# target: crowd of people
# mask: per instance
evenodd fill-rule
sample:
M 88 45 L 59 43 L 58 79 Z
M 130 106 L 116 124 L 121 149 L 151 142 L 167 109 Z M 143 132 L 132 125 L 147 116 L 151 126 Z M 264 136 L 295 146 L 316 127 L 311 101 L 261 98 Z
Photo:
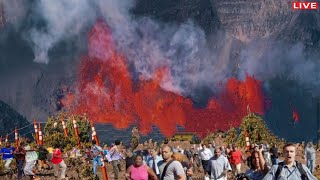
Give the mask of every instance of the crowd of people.
M 94 139 L 90 147 L 83 149 L 73 148 L 69 151 L 64 153 L 60 146 L 44 148 L 41 144 L 36 148 L 30 147 L 31 141 L 27 140 L 26 142 L 21 142 L 17 148 L 12 147 L 9 141 L 5 145 L 0 151 L 6 172 L 12 171 L 10 165 L 15 158 L 18 180 L 27 175 L 31 179 L 36 178 L 36 170 L 40 171 L 44 169 L 53 169 L 55 178 L 64 180 L 66 177 L 67 166 L 64 160 L 66 157 L 75 158 L 84 158 L 86 162 L 92 165 L 92 174 L 97 175 L 97 167 L 101 167 L 103 162 L 108 163 L 112 166 L 113 172 L 113 176 L 115 180 L 126 178 L 132 180 L 191 180 L 194 174 L 202 174 L 203 179 L 218 180 L 236 179 L 259 180 L 288 179 L 288 180 L 303 179 L 313 180 L 317 179 L 313 174 L 315 171 L 316 152 L 311 142 L 307 144 L 304 150 L 304 157 L 306 160 L 306 165 L 296 161 L 297 148 L 295 144 L 286 144 L 282 149 L 282 154 L 283 158 L 279 162 L 279 151 L 275 144 L 270 147 L 266 144 L 258 145 L 254 144 L 245 152 L 234 144 L 226 146 L 218 146 L 213 142 L 196 145 L 192 145 L 182 148 L 178 146 L 172 146 L 165 144 L 159 146 L 155 143 L 140 146 L 135 149 L 127 148 L 118 140 L 113 143 L 110 147 L 106 145 L 100 147 Z M 120 176 L 120 171 L 124 172 L 125 176 Z M 248 168 L 242 167 L 245 163 Z
M 54 169 L 54 175 L 56 179 L 66 179 L 66 170 L 67 166 L 64 160 L 64 156 L 60 147 L 58 146 L 54 148 L 51 147 L 45 148 L 41 145 L 39 145 L 35 148 L 31 147 L 32 140 L 26 140 L 26 142 L 21 142 L 17 148 L 13 147 L 10 142 L 6 142 L 4 147 L 0 149 L 0 155 L 4 164 L 5 169 L 5 173 L 10 173 L 14 171 L 11 168 L 11 164 L 15 158 L 16 163 L 17 175 L 17 179 L 21 179 L 26 176 L 31 179 L 35 179 L 37 170 L 38 171 Z M 49 165 L 48 160 L 50 161 L 51 166 Z
M 279 158 L 279 150 L 275 144 L 270 147 L 266 144 L 257 145 L 253 143 L 247 152 L 243 152 L 240 148 L 233 144 L 226 147 L 222 146 L 216 146 L 214 142 L 201 144 L 183 148 L 176 146 L 163 145 L 143 146 L 134 151 L 129 148 L 120 150 L 120 141 L 117 141 L 102 159 L 112 164 L 115 176 L 115 179 L 119 179 L 120 162 L 124 159 L 126 170 L 126 179 L 136 180 L 153 179 L 168 180 L 174 179 L 191 180 L 194 174 L 203 173 L 203 178 L 212 180 L 243 179 L 253 180 L 292 179 L 310 179 L 308 180 L 318 179 L 313 175 L 315 168 L 316 152 L 311 142 L 307 144 L 304 150 L 304 156 L 306 160 L 306 165 L 296 161 L 297 148 L 295 144 L 287 144 L 282 148 L 283 159 L 280 163 Z M 248 166 L 247 170 L 241 166 L 244 164 Z

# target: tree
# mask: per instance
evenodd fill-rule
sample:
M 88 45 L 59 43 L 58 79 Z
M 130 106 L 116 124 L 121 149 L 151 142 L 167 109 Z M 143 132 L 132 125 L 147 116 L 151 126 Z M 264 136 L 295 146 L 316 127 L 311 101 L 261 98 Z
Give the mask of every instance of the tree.
M 130 145 L 133 151 L 139 144 L 140 142 L 140 136 L 139 131 L 137 127 L 133 127 L 132 132 L 131 142 Z
M 226 140 L 225 140 L 227 144 L 232 144 L 236 142 L 238 138 L 238 130 L 237 132 L 236 128 L 232 127 L 234 128 L 229 129 L 226 133 Z
M 261 117 L 253 113 L 249 113 L 248 115 L 243 118 L 240 128 L 240 133 L 237 139 L 237 144 L 241 147 L 246 147 L 245 136 L 246 131 L 249 133 L 250 143 L 260 144 L 265 143 L 275 143 L 280 147 L 284 144 L 282 141 L 268 130 L 267 126 L 264 121 Z
M 49 117 L 46 123 L 44 130 L 45 135 L 44 136 L 44 144 L 47 146 L 52 146 L 52 147 L 57 145 L 61 146 L 61 148 L 69 150 L 70 149 L 75 146 L 77 146 L 78 142 L 73 125 L 73 119 L 75 119 L 77 123 L 79 133 L 80 141 L 83 144 L 88 144 L 90 141 L 90 124 L 85 116 L 75 115 L 69 115 L 65 113 L 62 112 L 58 114 L 59 115 Z M 61 120 L 64 120 L 67 130 L 68 134 L 68 137 L 65 137 L 62 125 Z

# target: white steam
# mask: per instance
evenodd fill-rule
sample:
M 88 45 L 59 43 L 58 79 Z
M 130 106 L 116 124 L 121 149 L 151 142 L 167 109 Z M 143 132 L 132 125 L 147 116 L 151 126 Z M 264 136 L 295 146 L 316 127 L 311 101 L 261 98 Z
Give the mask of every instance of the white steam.
M 39 29 L 33 28 L 29 33 L 33 46 L 35 57 L 34 61 L 41 63 L 49 63 L 48 52 L 55 44 L 63 39 L 76 35 L 93 21 L 95 16 L 95 12 L 90 3 L 90 1 L 82 0 L 57 0 L 57 1 L 39 0 L 36 7 L 37 13 L 45 19 L 46 25 L 45 29 Z

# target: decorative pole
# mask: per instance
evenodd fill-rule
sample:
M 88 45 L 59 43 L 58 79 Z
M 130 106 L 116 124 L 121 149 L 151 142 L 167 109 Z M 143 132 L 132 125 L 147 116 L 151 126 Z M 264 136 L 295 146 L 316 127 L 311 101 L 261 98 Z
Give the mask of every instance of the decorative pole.
M 67 130 L 66 125 L 63 119 L 61 119 L 62 124 L 64 132 L 65 137 L 68 137 L 68 133 Z
M 73 118 L 73 124 L 75 132 L 78 142 L 78 147 L 80 147 L 80 140 L 79 133 L 77 125 L 77 123 L 74 117 Z
M 246 147 L 248 154 L 250 151 L 250 144 L 249 133 L 247 129 L 245 132 L 245 137 Z
M 39 137 L 37 124 L 36 123 L 36 119 L 34 119 L 34 123 L 35 137 L 36 143 L 38 144 Z
M 43 137 L 41 125 L 39 122 L 39 142 L 38 143 L 39 145 L 43 145 Z
M 92 120 L 91 122 L 92 136 L 92 140 L 96 140 L 97 145 L 100 145 L 100 143 L 97 136 L 96 131 Z

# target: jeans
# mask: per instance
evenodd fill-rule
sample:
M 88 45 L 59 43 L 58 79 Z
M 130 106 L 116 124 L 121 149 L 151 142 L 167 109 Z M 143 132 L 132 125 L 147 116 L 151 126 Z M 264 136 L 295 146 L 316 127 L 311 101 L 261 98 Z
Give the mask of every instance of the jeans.
M 96 156 L 98 157 L 93 158 L 93 172 L 95 176 L 96 174 L 96 167 L 98 164 L 101 168 L 102 165 L 101 156 Z
M 120 168 L 121 165 L 119 160 L 114 160 L 111 162 L 112 164 L 115 176 L 115 180 L 118 180 L 118 176 L 120 171 L 121 171 L 121 166 Z
M 18 179 L 21 179 L 23 174 L 23 170 L 24 160 L 17 160 L 17 164 L 18 174 Z
M 314 173 L 315 165 L 315 160 L 311 159 L 307 159 L 307 166 L 311 173 Z

